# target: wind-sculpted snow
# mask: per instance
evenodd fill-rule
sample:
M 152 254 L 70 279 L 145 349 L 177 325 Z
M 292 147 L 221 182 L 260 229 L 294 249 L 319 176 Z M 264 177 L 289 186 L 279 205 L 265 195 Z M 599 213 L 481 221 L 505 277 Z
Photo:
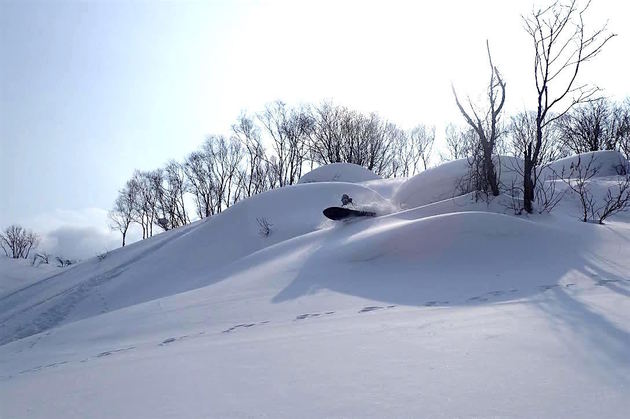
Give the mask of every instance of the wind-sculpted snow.
M 551 163 L 544 167 L 541 174 L 541 178 L 549 179 L 555 176 L 558 177 L 563 175 L 568 178 L 572 172 L 572 168 L 578 165 L 585 166 L 590 164 L 592 169 L 596 171 L 594 178 L 606 177 L 619 175 L 621 173 L 630 169 L 630 163 L 625 159 L 621 153 L 617 151 L 607 150 L 580 154 L 564 158 Z
M 298 183 L 300 184 L 316 182 L 343 182 L 356 183 L 381 179 L 381 177 L 361 166 L 349 163 L 333 163 L 322 166 L 316 168 L 307 173 L 300 178 Z
M 604 226 L 576 221 L 579 205 L 569 193 L 551 215 L 513 216 L 507 195 L 489 202 L 474 199 L 474 194 L 448 195 L 448 183 L 461 174 L 462 162 L 454 162 L 406 181 L 376 180 L 361 183 L 321 182 L 282 188 L 243 201 L 215 217 L 112 252 L 103 261 L 92 260 L 0 298 L 0 416 L 45 418 L 170 417 L 496 417 L 625 417 L 630 407 L 628 392 L 630 385 L 630 214 L 617 214 Z M 358 208 L 378 208 L 378 216 L 337 223 L 325 220 L 321 210 L 338 204 L 342 193 L 350 195 Z M 612 176 L 594 178 L 590 186 L 597 197 L 616 181 Z M 257 219 L 265 218 L 272 225 L 269 236 L 261 236 Z
M 400 185 L 396 190 L 391 200 L 401 208 L 406 209 L 422 206 L 464 194 L 462 186 L 469 170 L 469 163 L 466 158 L 445 163 L 420 173 Z M 537 168 L 540 183 L 553 179 L 557 180 L 561 177 L 569 178 L 571 174 L 571 168 L 579 163 L 584 166 L 589 164 L 592 157 L 591 167 L 596 170 L 595 178 L 614 176 L 623 173 L 624 167 L 630 170 L 630 162 L 626 161 L 618 151 L 598 151 L 565 158 Z M 522 186 L 523 161 L 518 158 L 506 156 L 496 156 L 494 159 L 502 188 L 508 190 L 514 186 L 518 188 Z
M 398 188 L 392 199 L 398 205 L 404 209 L 412 208 L 437 202 L 463 194 L 462 186 L 469 170 L 469 163 L 467 159 L 461 159 L 442 164 L 436 167 L 427 170 L 409 179 Z M 505 156 L 498 156 L 494 159 L 502 184 L 510 186 L 513 182 L 518 184 L 519 170 L 522 166 L 522 161 L 517 158 Z
M 391 211 L 389 204 L 377 193 L 360 185 L 337 182 L 299 185 L 273 190 L 240 202 L 218 215 L 184 228 L 168 232 L 112 253 L 101 262 L 91 260 L 66 272 L 0 299 L 0 344 L 41 332 L 65 322 L 73 321 L 203 286 L 213 282 L 216 271 L 238 259 L 270 245 L 322 228 L 327 224 L 321 211 L 328 206 L 340 205 L 341 195 L 345 193 L 353 197 L 355 204 L 383 213 Z M 265 218 L 271 225 L 271 233 L 265 237 L 261 235 L 258 220 Z

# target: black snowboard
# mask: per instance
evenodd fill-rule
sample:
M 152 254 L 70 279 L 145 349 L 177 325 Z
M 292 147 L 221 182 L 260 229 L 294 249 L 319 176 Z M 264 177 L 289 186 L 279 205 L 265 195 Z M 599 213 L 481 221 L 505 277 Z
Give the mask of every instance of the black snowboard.
M 329 207 L 324 210 L 323 213 L 326 217 L 332 220 L 341 220 L 354 217 L 375 216 L 376 212 L 357 210 L 341 207 Z

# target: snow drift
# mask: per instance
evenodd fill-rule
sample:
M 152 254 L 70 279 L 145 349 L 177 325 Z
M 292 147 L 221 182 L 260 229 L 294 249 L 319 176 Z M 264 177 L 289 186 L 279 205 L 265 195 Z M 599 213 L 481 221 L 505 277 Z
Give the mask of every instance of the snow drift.
M 93 259 L 0 297 L 0 417 L 247 417 L 257 414 L 279 417 L 416 416 L 443 417 L 496 416 L 521 417 L 625 417 L 628 410 L 630 323 L 630 216 L 620 213 L 605 226 L 576 222 L 577 203 L 569 195 L 551 215 L 512 216 L 498 199 L 488 203 L 472 200 L 472 194 L 453 196 L 453 183 L 467 169 L 461 160 L 426 171 L 408 180 L 359 180 L 355 182 L 310 182 L 271 191 L 243 201 L 214 217 L 111 252 L 102 260 Z M 337 223 L 324 220 L 321 210 L 339 204 L 342 193 L 350 194 L 357 205 L 383 208 L 378 216 Z M 619 156 L 603 152 L 595 156 L 604 168 L 590 186 L 600 194 L 615 180 L 610 164 Z M 272 224 L 269 235 L 259 234 L 261 218 Z M 506 183 L 513 174 L 503 169 L 500 177 Z M 554 163 L 561 168 L 571 161 L 567 160 Z
M 333 163 L 322 166 L 316 168 L 304 175 L 299 180 L 298 184 L 317 182 L 346 182 L 355 183 L 379 179 L 381 179 L 381 177 L 361 166 L 349 163 Z

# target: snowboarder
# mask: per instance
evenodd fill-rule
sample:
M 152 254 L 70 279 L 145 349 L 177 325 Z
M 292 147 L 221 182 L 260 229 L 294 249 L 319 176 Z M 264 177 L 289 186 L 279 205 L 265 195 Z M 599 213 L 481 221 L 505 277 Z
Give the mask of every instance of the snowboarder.
M 347 195 L 348 194 L 343 194 L 341 198 L 342 206 L 343 207 L 347 206 L 348 204 L 352 204 L 353 207 L 354 205 L 352 198 Z

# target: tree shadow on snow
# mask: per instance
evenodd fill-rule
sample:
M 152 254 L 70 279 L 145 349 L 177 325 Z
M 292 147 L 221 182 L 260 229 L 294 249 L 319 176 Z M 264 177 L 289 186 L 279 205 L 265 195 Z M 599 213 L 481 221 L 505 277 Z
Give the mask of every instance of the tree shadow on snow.
M 513 241 L 504 243 L 511 251 L 496 260 L 485 259 L 482 249 L 470 249 L 469 254 L 456 260 L 450 255 L 443 255 L 432 260 L 419 256 L 417 260 L 389 257 L 386 252 L 366 254 L 364 259 L 349 260 L 343 255 L 331 259 L 331 251 L 338 252 L 339 236 L 332 234 L 309 257 L 290 284 L 273 297 L 272 302 L 278 303 L 326 290 L 379 302 L 383 305 L 401 305 L 425 307 L 493 304 L 522 299 L 524 304 L 531 304 L 541 310 L 557 332 L 557 336 L 565 341 L 568 356 L 578 356 L 598 374 L 609 380 L 626 385 L 630 382 L 630 334 L 615 324 L 603 314 L 578 299 L 581 294 L 593 295 L 601 287 L 625 297 L 630 297 L 630 275 L 624 276 L 624 267 L 614 260 L 595 253 L 588 243 L 576 242 L 568 247 L 566 238 L 557 240 L 551 237 L 538 241 L 534 238 L 519 248 Z
M 507 301 L 543 292 L 556 286 L 561 286 L 560 281 L 569 271 L 584 264 L 574 249 L 561 246 L 554 238 L 537 241 L 533 238 L 528 242 L 522 237 L 493 238 L 489 240 L 503 240 L 508 251 L 499 255 L 488 253 L 482 246 L 473 244 L 463 252 L 459 243 L 456 254 L 452 254 L 451 243 L 443 247 L 446 251 L 432 250 L 427 254 L 422 253 L 398 255 L 389 248 L 371 249 L 363 255 L 360 251 L 344 253 L 343 235 L 332 233 L 324 240 L 319 249 L 313 252 L 297 273 L 293 281 L 273 298 L 272 302 L 277 303 L 294 299 L 323 289 L 390 304 L 416 306 L 466 305 Z M 428 248 L 435 238 L 427 236 Z M 461 238 L 453 237 L 453 243 Z
M 567 357 L 580 357 L 580 362 L 587 366 L 591 366 L 594 372 L 601 375 L 603 379 L 612 381 L 616 384 L 628 385 L 630 381 L 630 358 L 628 354 L 628 348 L 630 348 L 630 334 L 616 325 L 603 314 L 592 310 L 589 306 L 570 295 L 566 289 L 557 288 L 552 291 L 550 298 L 535 301 L 534 304 L 547 315 L 548 320 L 556 332 L 556 337 L 564 341 L 567 351 Z

